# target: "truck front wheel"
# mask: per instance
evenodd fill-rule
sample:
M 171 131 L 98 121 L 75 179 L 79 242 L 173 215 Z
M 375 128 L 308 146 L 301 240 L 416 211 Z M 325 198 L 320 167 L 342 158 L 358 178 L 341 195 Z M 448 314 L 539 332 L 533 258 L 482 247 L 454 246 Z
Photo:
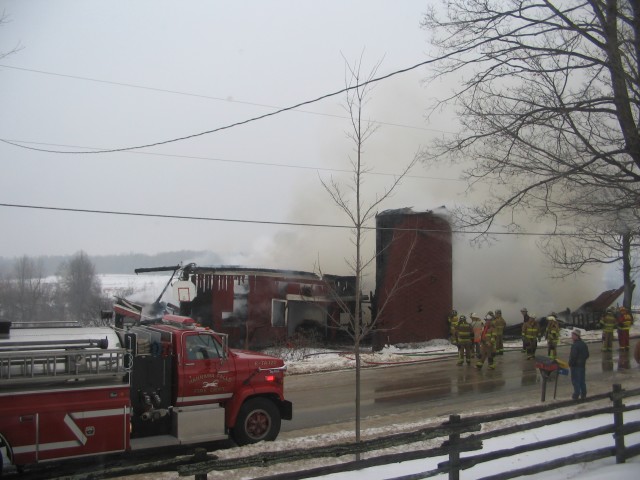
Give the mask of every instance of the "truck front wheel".
M 235 425 L 231 433 L 232 439 L 240 446 L 255 443 L 262 441 L 273 441 L 279 433 L 281 425 L 280 413 L 277 407 L 273 402 L 266 398 L 257 397 L 249 400 L 244 403 L 240 409 Z

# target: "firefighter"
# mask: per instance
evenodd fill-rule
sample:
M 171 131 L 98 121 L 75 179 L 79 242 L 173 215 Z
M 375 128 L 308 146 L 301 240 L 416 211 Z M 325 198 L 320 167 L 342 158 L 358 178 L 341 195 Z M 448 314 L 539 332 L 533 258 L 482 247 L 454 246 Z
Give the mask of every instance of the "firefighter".
M 458 348 L 458 360 L 457 365 L 462 366 L 465 360 L 468 365 L 471 363 L 472 337 L 472 332 L 471 325 L 467 321 L 466 316 L 462 315 L 459 318 L 456 329 L 456 341 Z
M 473 337 L 475 357 L 479 360 L 481 357 L 481 337 L 484 326 L 484 322 L 474 313 L 471 313 L 471 326 L 473 333 Z
M 525 334 L 526 327 L 525 326 L 530 317 L 529 317 L 527 308 L 523 307 L 520 312 L 523 316 L 523 321 L 521 329 L 522 343 L 522 351 L 523 353 L 527 351 L 526 339 Z
M 494 336 L 495 334 L 495 318 L 492 311 L 490 311 L 485 315 L 484 320 L 484 324 L 490 323 L 492 326 L 494 330 Z
M 613 333 L 616 326 L 617 321 L 615 315 L 615 311 L 613 307 L 609 307 L 600 319 L 600 323 L 602 326 L 603 331 L 602 338 L 603 343 L 602 348 L 603 352 L 612 352 Z
M 553 359 L 555 359 L 557 355 L 557 346 L 559 338 L 560 328 L 556 316 L 553 314 L 547 317 L 547 324 L 546 328 L 545 335 L 547 342 L 548 352 L 548 356 Z
M 496 334 L 496 355 L 503 355 L 504 353 L 503 337 L 504 333 L 504 329 L 506 326 L 506 322 L 502 316 L 501 309 L 495 309 L 495 318 L 493 322 Z
M 523 327 L 525 338 L 526 347 L 527 359 L 533 359 L 536 353 L 539 327 L 534 315 L 528 317 L 529 318 Z
M 620 350 L 629 350 L 629 336 L 631 327 L 633 324 L 633 318 L 630 312 L 623 306 L 619 308 L 619 312 L 617 320 L 617 329 L 619 346 Z
M 493 326 L 491 318 L 485 317 L 485 324 L 482 331 L 480 344 L 481 346 L 481 358 L 477 361 L 476 366 L 477 369 L 481 369 L 486 361 L 488 361 L 488 369 L 495 369 L 495 363 L 494 359 L 495 355 L 495 330 Z
M 448 321 L 450 334 L 450 342 L 454 345 L 456 345 L 456 329 L 458 321 L 458 314 L 456 310 L 452 309 L 448 317 Z

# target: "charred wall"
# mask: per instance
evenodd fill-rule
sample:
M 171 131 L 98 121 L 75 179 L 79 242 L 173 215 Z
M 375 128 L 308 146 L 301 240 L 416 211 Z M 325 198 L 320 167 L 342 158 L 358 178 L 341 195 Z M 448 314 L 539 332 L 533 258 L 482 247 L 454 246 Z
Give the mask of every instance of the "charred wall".
M 210 327 L 216 331 L 228 334 L 230 346 L 238 348 L 260 348 L 283 342 L 306 320 L 315 320 L 326 330 L 327 319 L 321 317 L 326 316 L 327 306 L 323 299 L 327 298 L 327 291 L 325 283 L 313 273 L 300 272 L 288 274 L 286 270 L 246 269 L 240 267 L 233 269 L 227 268 L 223 271 L 207 270 L 192 275 L 191 279 L 197 289 L 197 295 L 190 306 L 190 310 L 183 313 L 191 316 L 202 325 Z M 286 323 L 273 324 L 272 311 L 274 300 L 283 302 L 286 307 Z M 314 304 L 322 311 L 321 315 L 307 307 Z

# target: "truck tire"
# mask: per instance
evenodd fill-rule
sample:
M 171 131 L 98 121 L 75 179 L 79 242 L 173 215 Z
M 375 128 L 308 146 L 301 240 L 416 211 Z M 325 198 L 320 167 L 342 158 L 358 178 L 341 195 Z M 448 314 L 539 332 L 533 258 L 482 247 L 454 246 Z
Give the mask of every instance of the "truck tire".
M 276 405 L 270 400 L 266 398 L 258 397 L 246 401 L 241 407 L 237 417 L 235 427 L 232 429 L 231 436 L 237 445 L 241 446 L 256 443 L 262 441 L 273 441 L 279 433 L 281 425 L 281 420 L 280 413 Z

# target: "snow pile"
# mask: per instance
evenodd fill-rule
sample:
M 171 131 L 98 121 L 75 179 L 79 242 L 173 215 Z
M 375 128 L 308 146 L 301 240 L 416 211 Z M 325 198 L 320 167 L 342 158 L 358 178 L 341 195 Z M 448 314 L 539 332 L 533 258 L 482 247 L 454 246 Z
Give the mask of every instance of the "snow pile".
M 382 351 L 373 353 L 367 348 L 361 348 L 361 364 L 363 368 L 405 364 L 434 361 L 457 355 L 457 348 L 446 340 L 439 339 L 426 342 L 413 344 L 401 344 L 385 347 Z M 355 356 L 352 351 L 341 351 L 309 348 L 297 349 L 274 348 L 264 352 L 284 359 L 287 365 L 288 374 L 299 374 L 314 373 L 356 368 Z M 581 330 L 583 340 L 588 343 L 601 341 L 602 332 Z M 560 344 L 571 344 L 571 329 L 561 329 L 560 336 Z M 521 340 L 511 340 L 504 343 L 505 350 L 520 350 L 522 345 Z M 541 340 L 538 344 L 538 355 L 546 355 L 547 340 Z M 640 325 L 634 325 L 631 335 L 640 335 Z

